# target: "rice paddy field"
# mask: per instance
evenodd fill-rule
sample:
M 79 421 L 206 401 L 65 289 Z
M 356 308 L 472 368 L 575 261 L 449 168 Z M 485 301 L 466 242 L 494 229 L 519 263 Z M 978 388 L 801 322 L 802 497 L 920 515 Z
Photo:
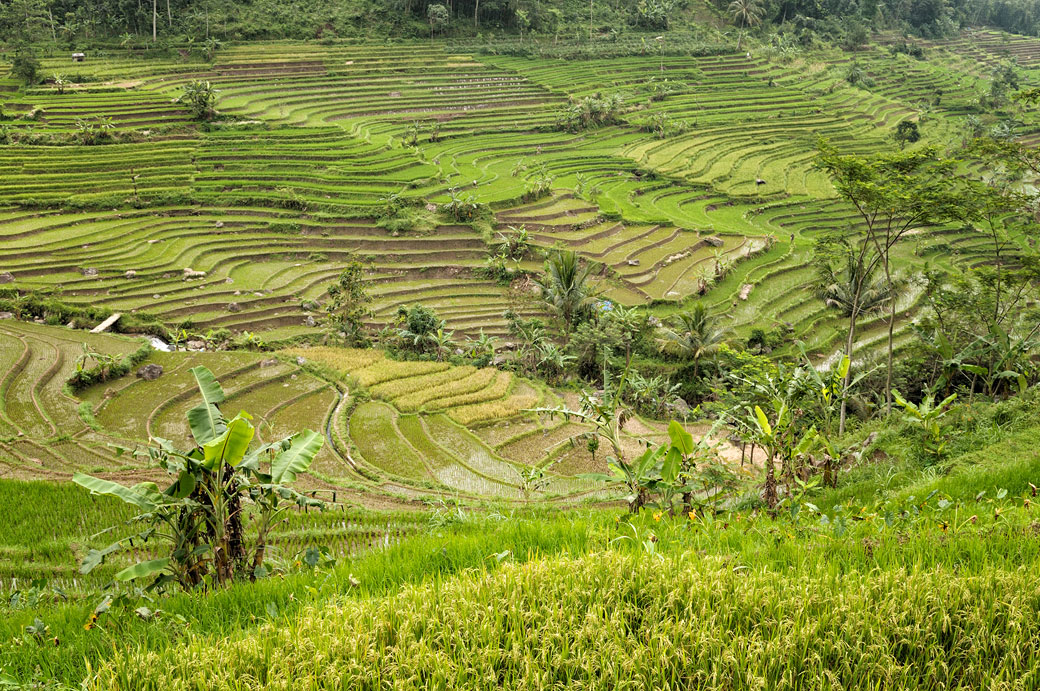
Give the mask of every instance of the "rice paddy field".
M 505 335 L 505 309 L 531 315 L 538 311 L 507 287 L 481 277 L 494 229 L 525 224 L 538 247 L 571 246 L 597 265 L 606 296 L 665 314 L 702 293 L 744 333 L 752 323 L 788 324 L 822 353 L 834 350 L 837 322 L 806 290 L 805 266 L 813 238 L 825 229 L 859 224 L 813 164 L 817 140 L 825 137 L 846 151 L 864 153 L 892 148 L 894 127 L 905 119 L 919 122 L 927 142 L 953 147 L 965 137 L 966 117 L 1000 61 L 1015 58 L 1025 85 L 1036 81 L 1038 47 L 1031 39 L 978 30 L 953 41 L 923 43 L 923 60 L 890 51 L 884 40 L 854 54 L 821 50 L 780 57 L 768 47 L 707 57 L 645 56 L 566 62 L 490 54 L 476 43 L 396 45 L 273 43 L 233 45 L 218 52 L 212 63 L 136 58 L 132 52 L 95 54 L 73 67 L 57 56 L 44 60 L 44 72 L 75 72 L 82 80 L 59 92 L 52 84 L 19 90 L 9 81 L 0 100 L 8 114 L 35 113 L 32 120 L 13 119 L 5 126 L 40 141 L 0 147 L 0 271 L 10 271 L 19 290 L 52 289 L 69 301 L 154 314 L 168 324 L 264 332 L 268 339 L 289 339 L 313 333 L 311 308 L 351 256 L 364 261 L 373 301 L 373 327 L 388 322 L 400 305 L 421 302 L 435 309 L 457 333 Z M 436 213 L 418 229 L 389 231 L 378 222 L 390 198 L 444 205 L 453 194 L 491 207 L 490 229 L 479 231 Z M 988 258 L 983 239 L 968 228 L 932 228 L 902 250 L 901 262 L 970 266 Z M 628 110 L 620 124 L 567 133 L 554 127 L 560 108 L 594 94 L 621 94 Z M 228 120 L 200 129 L 173 100 L 194 79 L 207 79 L 218 89 L 217 108 Z M 49 141 L 100 120 L 110 123 L 120 142 L 93 147 Z M 655 137 L 640 125 L 655 118 L 686 126 Z M 1038 124 L 1022 112 L 1017 134 L 1034 138 Z M 870 88 L 844 79 L 853 63 L 869 78 Z M 524 203 L 525 193 L 547 181 L 549 196 Z M 910 294 L 899 309 L 907 319 L 915 313 L 917 296 Z M 878 334 L 868 325 L 860 344 L 869 348 Z M 183 281 L 185 268 L 205 275 Z M 537 271 L 537 258 L 522 265 Z
M 1029 483 L 1038 466 L 1036 425 L 1026 425 L 952 461 L 948 474 L 906 470 L 854 497 L 844 490 L 820 492 L 800 513 L 644 514 L 631 518 L 610 510 L 471 512 L 438 513 L 412 524 L 414 532 L 380 550 L 345 556 L 336 566 L 233 586 L 204 597 L 183 592 L 149 604 L 147 617 L 113 607 L 94 621 L 95 601 L 47 595 L 33 606 L 15 605 L 0 621 L 0 668 L 6 679 L 54 688 L 131 689 L 407 688 L 462 689 L 576 687 L 583 688 L 834 689 L 1034 688 L 1040 646 L 1037 628 L 1037 517 Z M 25 629 L 38 621 L 47 627 L 41 641 Z
M 24 87 L 0 67 L 0 300 L 33 292 L 88 311 L 123 314 L 182 333 L 228 332 L 264 340 L 268 351 L 152 351 L 139 360 L 145 336 L 87 332 L 77 320 L 0 318 L 0 569 L 0 689 L 556 689 L 1035 689 L 1040 665 L 1036 427 L 998 431 L 990 445 L 935 469 L 904 471 L 815 495 L 801 512 L 618 516 L 617 495 L 587 476 L 608 469 L 586 442 L 593 427 L 543 411 L 578 404 L 577 394 L 495 368 L 394 360 L 381 350 L 318 346 L 328 287 L 353 260 L 362 262 L 373 331 L 392 323 L 403 306 L 431 306 L 458 338 L 487 334 L 511 346 L 506 313 L 546 318 L 527 281 L 498 282 L 485 271 L 499 232 L 524 227 L 534 247 L 517 268 L 538 273 L 543 250 L 572 248 L 591 264 L 602 296 L 665 318 L 699 300 L 724 317 L 737 338 L 781 328 L 823 362 L 839 350 L 843 323 L 810 289 L 812 243 L 828 230 L 862 231 L 860 219 L 813 164 L 821 138 L 850 153 L 891 151 L 899 122 L 918 122 L 925 142 L 956 150 L 997 66 L 1014 59 L 1023 87 L 1040 86 L 1040 40 L 979 29 L 947 41 L 918 41 L 920 59 L 891 49 L 904 39 L 884 35 L 854 54 L 828 48 L 785 52 L 761 43 L 708 56 L 684 55 L 681 45 L 624 57 L 572 60 L 519 57 L 516 42 L 253 42 L 222 46 L 211 60 L 142 57 L 132 49 L 92 51 L 74 66 L 63 53 L 43 57 L 43 74 L 64 73 L 68 83 Z M 77 471 L 127 483 L 167 478 L 133 453 L 158 437 L 186 447 L 192 438 L 185 414 L 199 402 L 193 366 L 209 367 L 226 391 L 225 412 L 249 411 L 260 442 L 314 429 L 325 441 L 298 490 L 324 502 L 324 511 L 292 509 L 270 538 L 274 577 L 200 596 L 135 594 L 146 610 L 97 610 L 96 596 L 120 568 L 159 556 L 150 543 L 130 548 L 87 576 L 77 564 L 132 515 L 126 506 L 68 483 Z M 901 274 L 926 266 L 967 270 L 992 260 L 986 238 L 968 226 L 916 228 L 893 258 Z M 626 106 L 613 123 L 585 129 L 559 126 L 561 113 L 581 100 L 618 95 Z M 176 99 L 193 80 L 208 80 L 216 89 L 216 122 L 197 123 Z M 76 390 L 68 385 L 89 352 L 133 365 L 127 373 Z M 625 424 L 620 443 L 632 454 L 669 438 L 666 423 L 636 416 Z M 897 301 L 896 348 L 906 347 L 922 296 L 911 283 Z M 860 320 L 858 353 L 881 352 L 888 331 L 883 316 Z M 1037 114 L 1013 104 L 1014 136 L 1040 143 Z M 715 439 L 738 475 L 753 473 L 726 438 Z M 300 555 L 320 546 L 336 563 L 307 568 Z M 453 199 L 477 205 L 474 223 L 452 218 Z M 134 375 L 145 364 L 163 368 L 155 381 Z M 100 130 L 112 141 L 87 145 L 82 137 Z M 686 421 L 698 437 L 710 428 Z

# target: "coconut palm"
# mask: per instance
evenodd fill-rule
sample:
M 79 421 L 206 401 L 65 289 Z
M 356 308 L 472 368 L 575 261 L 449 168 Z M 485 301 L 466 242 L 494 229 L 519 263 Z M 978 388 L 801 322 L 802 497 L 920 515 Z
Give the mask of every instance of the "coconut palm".
M 828 307 L 837 309 L 843 317 L 858 316 L 878 311 L 887 303 L 892 294 L 883 280 L 873 278 L 873 272 L 856 260 L 856 255 L 850 252 L 846 254 L 846 263 L 840 270 L 827 272 L 823 275 L 818 294 Z
M 754 26 L 760 23 L 763 15 L 763 9 L 756 0 L 734 0 L 729 4 L 728 9 L 736 22 L 743 28 Z
M 577 254 L 571 250 L 557 250 L 548 257 L 545 263 L 543 275 L 538 281 L 544 299 L 560 317 L 568 334 L 573 326 L 581 308 L 586 305 L 593 296 L 592 288 L 589 279 L 591 269 L 588 264 L 583 264 Z
M 692 308 L 685 312 L 676 315 L 672 327 L 664 329 L 664 337 L 666 346 L 694 363 L 694 378 L 699 378 L 700 365 L 703 360 L 713 358 L 723 344 L 730 331 L 728 327 L 723 326 L 718 318 L 710 314 L 706 306 L 697 302 Z

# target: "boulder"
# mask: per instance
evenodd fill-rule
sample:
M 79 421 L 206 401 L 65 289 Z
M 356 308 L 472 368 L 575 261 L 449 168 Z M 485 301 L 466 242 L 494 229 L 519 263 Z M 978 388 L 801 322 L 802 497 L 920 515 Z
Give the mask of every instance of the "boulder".
M 297 356 L 296 358 L 296 362 L 297 364 L 303 366 L 301 365 L 305 364 L 306 360 L 305 358 L 301 356 Z
M 304 321 L 305 325 L 309 327 L 316 327 L 317 323 L 313 316 L 308 315 Z
M 232 302 L 227 305 L 227 311 L 234 313 L 241 312 L 241 306 L 236 302 Z
M 82 268 L 81 271 L 82 275 L 86 277 L 94 277 L 98 276 L 98 269 L 94 268 Z
M 724 246 L 724 241 L 716 236 L 708 236 L 704 238 L 704 242 L 709 245 L 716 248 Z
M 127 270 L 124 274 L 124 278 L 128 279 L 132 279 L 136 277 L 138 273 L 134 270 Z
M 159 378 L 163 373 L 163 366 L 154 363 L 141 366 L 136 373 L 137 377 L 147 381 L 153 381 Z
M 4 311 L 5 312 L 0 312 L 0 320 L 7 320 L 14 319 L 14 315 L 12 312 Z
M 0 284 L 5 284 L 13 282 L 15 278 L 13 274 L 7 271 L 0 273 Z
M 670 406 L 675 415 L 682 417 L 685 417 L 689 415 L 691 411 L 689 404 L 681 397 L 676 397 Z
M 183 268 L 183 280 L 190 280 L 203 278 L 207 275 L 205 271 L 197 271 L 190 268 Z
M 189 340 L 186 344 L 187 350 L 200 351 L 205 350 L 206 344 L 203 340 Z
M 267 368 L 277 366 L 280 362 L 274 358 L 262 359 L 259 364 L 260 368 Z
M 747 300 L 753 288 L 753 284 L 744 284 L 741 288 L 740 292 L 738 296 L 740 300 Z

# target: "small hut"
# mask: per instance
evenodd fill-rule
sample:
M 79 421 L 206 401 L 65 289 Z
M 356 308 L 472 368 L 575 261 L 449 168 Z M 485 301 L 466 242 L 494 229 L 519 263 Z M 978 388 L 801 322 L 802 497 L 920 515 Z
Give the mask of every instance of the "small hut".
M 85 53 L 80 52 L 72 53 L 72 60 L 75 62 L 85 62 Z

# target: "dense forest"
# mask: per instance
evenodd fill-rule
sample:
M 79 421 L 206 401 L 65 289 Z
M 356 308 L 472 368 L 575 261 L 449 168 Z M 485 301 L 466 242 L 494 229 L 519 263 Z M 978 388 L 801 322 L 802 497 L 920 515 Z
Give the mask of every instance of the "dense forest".
M 16 41 L 27 33 L 71 46 L 116 41 L 126 44 L 138 39 L 171 40 L 309 38 L 386 36 L 400 38 L 428 36 L 433 32 L 455 37 L 487 37 L 495 32 L 534 33 L 556 37 L 579 36 L 590 31 L 602 34 L 692 28 L 694 20 L 721 28 L 727 25 L 779 27 L 801 34 L 809 31 L 831 38 L 872 30 L 897 30 L 928 38 L 950 37 L 965 26 L 993 25 L 1012 32 L 1036 35 L 1040 30 L 1040 4 L 1027 0 L 738 0 L 607 0 L 550 2 L 545 0 L 344 0 L 338 2 L 254 0 L 230 3 L 207 0 L 7 0 L 1 3 L 4 35 Z

